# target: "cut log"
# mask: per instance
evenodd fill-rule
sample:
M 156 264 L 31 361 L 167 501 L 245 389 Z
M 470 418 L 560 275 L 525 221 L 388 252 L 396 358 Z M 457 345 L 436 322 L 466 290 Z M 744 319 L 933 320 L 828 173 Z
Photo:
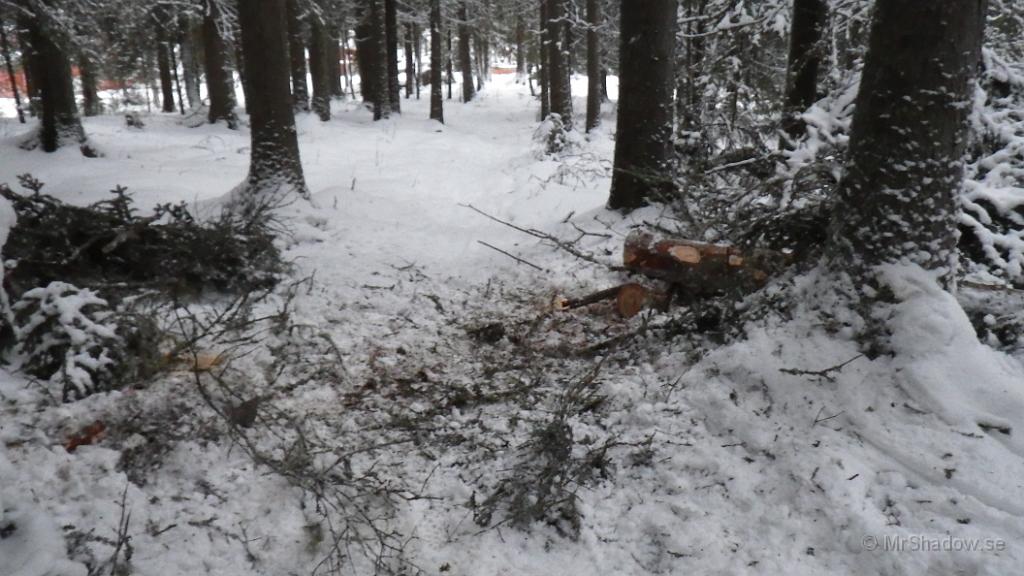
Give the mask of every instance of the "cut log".
M 771 276 L 777 273 L 789 263 L 790 258 L 782 252 L 758 249 L 745 251 L 733 246 L 706 243 L 692 240 L 657 236 L 647 231 L 635 231 L 628 236 L 625 242 L 623 257 L 625 267 L 631 271 L 674 284 L 690 296 L 707 295 L 729 291 L 749 292 L 763 286 Z
M 595 292 L 579 298 L 571 299 L 560 297 L 555 300 L 554 308 L 558 310 L 569 310 L 609 300 L 615 300 L 615 310 L 624 318 L 629 318 L 634 316 L 644 309 L 654 307 L 664 308 L 668 302 L 668 296 L 666 292 L 648 288 L 640 284 L 634 283 L 628 283 Z

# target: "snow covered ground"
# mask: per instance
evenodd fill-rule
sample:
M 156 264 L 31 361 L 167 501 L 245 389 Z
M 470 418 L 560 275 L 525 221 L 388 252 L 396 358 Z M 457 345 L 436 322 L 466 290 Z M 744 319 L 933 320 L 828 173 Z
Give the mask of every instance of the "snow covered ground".
M 800 303 L 787 323 L 775 318 L 749 324 L 745 340 L 706 352 L 696 336 L 671 330 L 673 313 L 647 313 L 626 322 L 600 311 L 550 312 L 556 294 L 581 294 L 621 282 L 622 278 L 475 213 L 469 205 L 502 219 L 571 240 L 600 260 L 614 264 L 630 226 L 659 216 L 653 207 L 624 218 L 604 209 L 610 177 L 612 109 L 603 128 L 559 161 L 540 155 L 535 101 L 508 76 L 496 76 L 478 101 L 446 104 L 444 127 L 427 120 L 427 101 L 405 100 L 403 116 L 377 124 L 354 103 L 336 103 L 333 121 L 299 118 L 300 145 L 313 205 L 300 202 L 283 209 L 291 233 L 282 242 L 297 279 L 311 277 L 292 304 L 291 327 L 237 362 L 235 385 L 270 398 L 274 410 L 305 425 L 330 454 L 311 454 L 266 435 L 255 440 L 269 451 L 298 452 L 333 479 L 317 462 L 342 454 L 347 482 L 394 493 L 388 503 L 351 492 L 352 514 L 364 514 L 395 538 L 375 534 L 342 548 L 343 567 L 320 563 L 332 550 L 323 503 L 305 488 L 259 465 L 224 433 L 197 393 L 190 371 L 175 371 L 144 389 L 103 394 L 69 405 L 51 403 L 43 387 L 6 371 L 0 383 L 0 528 L 12 521 L 17 530 L 0 539 L 0 576 L 76 575 L 116 554 L 119 527 L 130 512 L 131 573 L 140 575 L 366 573 L 385 566 L 410 573 L 463 575 L 762 574 L 1010 575 L 1024 565 L 1024 371 L 1018 359 L 980 344 L 957 302 L 914 270 L 890 270 L 886 279 L 904 302 L 885 312 L 895 319 L 894 358 L 864 359 L 853 342 L 825 331 L 815 313 L 829 303 L 815 275 L 790 280 Z M 72 149 L 49 155 L 17 149 L 25 127 L 0 118 L 0 183 L 29 172 L 47 184 L 44 191 L 76 204 L 101 200 L 116 183 L 133 190 L 140 207 L 184 200 L 205 211 L 245 177 L 249 135 L 220 126 L 183 127 L 176 115 L 152 115 L 143 130 L 127 129 L 119 116 L 87 119 L 84 127 L 104 158 L 86 159 Z M 507 505 L 488 497 L 516 488 L 511 479 L 556 468 L 559 460 L 576 463 L 565 501 L 526 529 L 507 521 Z M 97 419 L 109 430 L 99 443 L 68 453 L 62 442 Z M 635 331 L 637 345 L 586 350 Z M 284 377 L 267 374 L 285 356 Z M 522 264 L 479 241 L 529 261 Z

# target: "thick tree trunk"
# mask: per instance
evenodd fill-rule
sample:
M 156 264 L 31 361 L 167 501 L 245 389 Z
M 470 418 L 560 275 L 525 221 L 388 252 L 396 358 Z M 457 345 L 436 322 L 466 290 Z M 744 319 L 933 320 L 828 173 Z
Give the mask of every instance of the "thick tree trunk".
M 387 70 L 388 100 L 392 111 L 398 113 L 401 109 L 401 88 L 399 78 L 398 45 L 397 0 L 383 0 L 385 12 L 385 23 Z
M 375 87 L 374 114 L 374 120 L 389 118 L 392 108 L 391 103 L 390 80 L 388 57 L 386 11 L 385 0 L 370 0 L 370 18 L 372 23 L 374 51 L 374 83 Z
M 548 55 L 549 51 L 548 26 L 549 15 L 548 8 L 548 2 L 551 0 L 540 0 L 540 7 L 538 41 L 538 76 L 540 87 L 541 111 L 541 121 L 545 121 L 551 112 L 550 101 L 550 91 Z
M 822 38 L 826 24 L 827 8 L 825 0 L 794 0 L 787 70 L 787 79 L 783 110 L 782 127 L 784 134 L 781 141 L 782 146 L 789 147 L 805 133 L 805 125 L 799 116 L 817 100 L 817 84 L 821 50 L 818 45 Z
M 559 115 L 566 129 L 572 129 L 572 106 L 570 80 L 570 74 L 567 55 L 568 51 L 566 40 L 565 29 L 567 25 L 566 0 L 547 0 L 548 8 L 547 30 L 548 44 L 548 58 L 549 68 L 548 75 L 551 112 Z
M 216 1 L 207 0 L 203 23 L 204 62 L 209 103 L 208 118 L 209 124 L 224 120 L 232 130 L 237 127 L 237 118 L 234 111 L 236 104 L 233 79 L 227 65 L 228 61 L 225 42 L 219 29 L 221 19 Z
M 77 112 L 70 62 L 64 47 L 59 44 L 59 34 L 44 28 L 49 25 L 47 16 L 38 13 L 26 19 L 28 40 L 31 46 L 29 66 L 38 89 L 41 102 L 41 124 L 38 136 L 38 143 L 45 152 L 53 152 L 65 145 L 79 145 L 85 155 L 92 156 L 93 152 L 86 145 L 86 137 Z
M 430 118 L 444 124 L 442 85 L 442 68 L 443 64 L 442 43 L 443 32 L 442 27 L 441 0 L 431 0 L 430 9 L 430 67 L 430 89 L 431 93 L 430 110 Z
M 87 117 L 92 117 L 101 114 L 102 110 L 102 105 L 98 95 L 97 82 L 95 67 L 90 59 L 87 55 L 83 54 L 79 58 L 79 71 L 83 97 L 82 108 L 83 115 Z
M 462 82 L 463 102 L 469 102 L 475 97 L 475 90 L 473 82 L 471 53 L 472 31 L 469 23 L 468 8 L 466 2 L 460 2 L 459 13 L 459 24 L 458 28 L 459 32 L 459 64 L 462 75 Z
M 979 0 L 948 0 L 941 2 L 922 2 L 918 0 L 879 0 L 876 5 L 851 131 L 846 174 L 840 186 L 826 256 L 834 269 L 850 276 L 858 286 L 870 282 L 875 265 L 905 261 L 939 273 L 946 286 L 953 283 L 957 267 L 957 227 L 958 197 L 962 184 L 968 113 L 971 108 L 971 81 L 977 70 L 984 19 L 984 2 Z
M 159 78 L 161 89 L 161 110 L 166 113 L 171 113 L 175 112 L 173 89 L 173 81 L 171 69 L 170 45 L 167 39 L 167 35 L 164 29 L 164 22 L 159 20 L 156 24 L 157 28 L 157 59 Z
M 331 83 L 330 79 L 331 71 L 328 59 L 330 52 L 330 37 L 327 33 L 324 23 L 315 15 L 311 18 L 310 27 L 309 63 L 312 82 L 312 109 L 317 115 L 321 121 L 328 121 L 331 117 Z
M 621 0 L 620 87 L 614 165 L 609 208 L 629 211 L 646 204 L 650 197 L 665 198 L 673 191 L 673 109 L 676 0 L 647 0 L 642 5 L 628 0 Z
M 281 24 L 286 22 L 286 0 L 261 0 L 257 2 L 245 1 L 239 3 L 238 16 L 241 33 L 241 44 L 247 60 L 252 63 L 259 62 L 259 66 L 250 66 L 249 77 L 252 98 L 249 104 L 251 129 L 251 161 L 247 184 L 249 197 L 240 200 L 256 209 L 271 207 L 293 193 L 307 195 L 300 158 L 290 91 L 291 68 L 288 53 L 288 29 Z
M 589 132 L 600 124 L 600 113 L 603 100 L 601 93 L 601 60 L 599 30 L 602 20 L 599 0 L 587 0 L 587 63 L 588 85 L 586 120 L 586 131 Z
M 6 31 L 4 22 L 0 19 L 0 51 L 3 57 L 5 66 L 13 96 L 15 100 L 17 114 L 20 123 L 25 124 L 26 122 L 22 101 L 13 64 L 10 45 Z
M 308 72 L 306 56 L 304 21 L 300 16 L 300 9 L 298 5 L 298 0 L 286 0 L 286 12 L 288 35 L 288 43 L 291 83 L 291 95 L 293 107 L 296 111 L 310 112 L 309 91 L 307 76 Z

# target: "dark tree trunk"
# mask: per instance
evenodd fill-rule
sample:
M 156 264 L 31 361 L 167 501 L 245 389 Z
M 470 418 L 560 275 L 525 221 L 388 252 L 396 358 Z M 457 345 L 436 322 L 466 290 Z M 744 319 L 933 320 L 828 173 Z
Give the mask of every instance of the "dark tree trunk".
M 392 108 L 391 103 L 390 79 L 391 79 L 388 61 L 387 30 L 385 0 L 370 0 L 370 18 L 373 31 L 372 35 L 374 47 L 374 91 L 375 95 L 374 106 L 374 120 L 389 118 Z
M 587 63 L 588 85 L 586 120 L 586 131 L 589 132 L 600 124 L 600 113 L 603 100 L 601 93 L 601 60 L 599 30 L 602 20 L 599 0 L 587 0 Z
M 821 50 L 818 45 L 822 38 L 826 24 L 827 8 L 825 0 L 794 0 L 787 70 L 787 79 L 783 111 L 782 126 L 784 133 L 781 144 L 786 147 L 791 146 L 793 141 L 798 139 L 805 133 L 805 125 L 799 116 L 817 100 L 817 84 Z
M 411 98 L 415 89 L 415 80 L 417 76 L 414 57 L 413 42 L 413 28 L 412 24 L 406 24 L 405 57 L 405 70 L 406 74 L 405 91 L 405 95 L 406 99 Z
M 567 57 L 568 47 L 566 43 L 565 28 L 567 24 L 566 0 L 547 0 L 548 8 L 547 30 L 548 42 L 548 58 L 549 68 L 548 75 L 551 112 L 559 115 L 566 129 L 572 129 L 572 106 L 570 82 L 570 74 Z
M 676 0 L 647 0 L 642 5 L 629 0 L 621 0 L 620 85 L 614 166 L 609 207 L 628 211 L 646 204 L 649 198 L 666 198 L 673 189 L 673 109 Z
M 703 70 L 705 55 L 706 12 L 707 0 L 686 0 L 686 37 L 682 39 L 677 75 L 676 113 L 679 140 L 682 144 L 682 151 L 693 162 L 703 161 L 706 156 L 706 148 L 701 122 L 704 107 L 703 96 L 705 84 Z
M 360 93 L 364 103 L 373 103 L 376 99 L 373 90 L 375 47 L 373 35 L 370 4 L 368 0 L 362 0 L 361 13 L 355 27 L 355 38 L 356 56 L 360 77 Z
M 26 102 L 29 113 L 32 117 L 39 117 L 41 105 L 40 101 L 39 84 L 36 78 L 37 74 L 34 67 L 37 60 L 35 52 L 31 44 L 29 30 L 32 20 L 22 13 L 17 19 L 17 34 L 18 44 L 21 49 L 23 63 L 22 68 L 26 83 Z
M 98 95 L 97 82 L 95 67 L 88 55 L 82 54 L 79 58 L 79 69 L 83 100 L 82 111 L 84 116 L 90 117 L 99 115 L 102 111 L 102 107 L 100 99 Z
M 310 111 L 309 90 L 307 78 L 308 71 L 306 57 L 304 21 L 300 16 L 298 0 L 286 0 L 286 11 L 288 34 L 288 43 L 291 83 L 291 95 L 293 107 L 296 111 L 306 112 Z
M 328 121 L 331 117 L 331 70 L 328 60 L 330 52 L 330 37 L 327 33 L 324 23 L 320 21 L 319 17 L 314 15 L 310 20 L 309 64 L 312 81 L 312 109 L 317 115 L 321 121 Z
M 540 0 L 539 32 L 538 33 L 538 68 L 540 89 L 541 109 L 541 121 L 546 120 L 551 113 L 550 102 L 550 89 L 548 56 L 549 50 L 548 23 L 549 19 L 548 2 L 551 0 Z
M 174 43 L 171 43 L 169 53 L 171 61 L 171 69 L 173 73 L 173 79 L 179 105 L 180 114 L 185 115 L 185 98 L 183 93 L 178 70 L 178 65 L 175 54 Z
M 827 257 L 833 268 L 851 276 L 856 285 L 869 283 L 876 265 L 894 262 L 910 262 L 940 273 L 945 284 L 951 286 L 956 274 L 958 197 L 962 184 L 968 113 L 972 96 L 971 81 L 977 70 L 984 19 L 984 1 L 975 0 L 947 0 L 943 2 L 922 2 L 918 0 L 879 0 L 876 5 L 851 131 L 846 173 L 838 192 L 838 202 L 831 226 Z
M 234 111 L 236 104 L 233 79 L 227 65 L 227 56 L 225 43 L 218 28 L 220 17 L 216 2 L 207 0 L 203 23 L 204 62 L 209 101 L 208 120 L 212 124 L 224 119 L 230 128 L 237 128 L 237 118 Z
M 157 59 L 159 78 L 161 89 L 161 108 L 163 112 L 170 113 L 175 112 L 173 89 L 173 80 L 171 70 L 171 66 L 170 45 L 164 27 L 164 21 L 162 19 L 156 23 L 157 29 Z M 84 81 L 83 83 L 83 93 L 84 91 Z
M 466 2 L 461 2 L 459 9 L 459 65 L 461 70 L 463 83 L 462 87 L 463 95 L 463 102 L 469 102 L 475 97 L 475 90 L 473 82 L 471 53 L 472 31 L 469 24 L 468 9 Z
M 249 99 L 251 91 L 248 80 L 247 63 L 243 53 L 241 44 L 238 40 L 239 33 L 237 29 L 232 32 L 235 39 L 234 45 L 235 59 L 235 67 L 239 76 L 239 81 L 243 91 L 244 107 L 247 114 L 249 111 Z M 229 70 L 229 78 L 231 78 L 233 84 L 233 77 Z
M 522 15 L 518 15 L 516 19 L 515 39 L 516 75 L 516 83 L 521 83 L 525 81 L 527 72 L 526 53 L 526 30 L 524 20 Z
M 248 197 L 241 199 L 247 206 L 262 208 L 278 203 L 287 195 L 297 192 L 303 196 L 307 195 L 300 158 L 289 86 L 291 70 L 288 54 L 288 29 L 281 24 L 286 22 L 286 0 L 261 0 L 257 2 L 243 0 L 238 7 L 238 17 L 241 30 L 241 44 L 249 63 L 260 62 L 259 66 L 250 66 L 249 77 L 252 98 L 249 104 L 251 129 L 251 161 L 247 184 Z
M 26 19 L 28 40 L 31 46 L 29 66 L 38 89 L 41 103 L 41 124 L 38 137 L 38 143 L 45 152 L 53 152 L 65 145 L 79 145 L 85 155 L 92 155 L 91 150 L 85 145 L 86 139 L 76 108 L 70 62 L 63 46 L 59 45 L 59 34 L 45 28 L 49 24 L 45 15 L 37 13 Z
M 179 18 L 180 33 L 179 42 L 181 53 L 181 58 L 185 90 L 190 109 L 201 105 L 200 88 L 200 71 L 195 49 L 195 27 L 191 19 L 183 15 Z
M 447 35 L 447 58 L 446 62 L 447 98 L 449 100 L 453 100 L 454 69 L 453 56 L 453 32 L 450 26 Z
M 0 19 L 0 47 L 8 77 L 10 81 L 12 93 L 15 100 L 17 114 L 20 122 L 25 125 L 26 121 L 19 89 L 11 55 L 11 50 L 5 28 L 4 22 Z
M 415 62 L 415 94 L 418 101 L 420 99 L 421 85 L 422 62 L 421 57 L 421 32 L 418 24 L 412 24 L 413 45 Z
M 398 45 L 397 0 L 383 0 L 385 12 L 385 23 L 387 70 L 388 100 L 392 111 L 398 113 L 401 109 L 401 88 L 399 78 Z
M 336 28 L 331 35 L 330 40 L 329 64 L 331 73 L 331 93 L 333 97 L 341 99 L 346 95 L 342 83 L 342 71 L 340 55 L 341 46 L 339 33 Z
M 442 85 L 442 68 L 443 64 L 442 43 L 443 32 L 442 27 L 441 0 L 431 0 L 430 9 L 430 80 L 431 99 L 430 104 L 430 118 L 444 124 Z

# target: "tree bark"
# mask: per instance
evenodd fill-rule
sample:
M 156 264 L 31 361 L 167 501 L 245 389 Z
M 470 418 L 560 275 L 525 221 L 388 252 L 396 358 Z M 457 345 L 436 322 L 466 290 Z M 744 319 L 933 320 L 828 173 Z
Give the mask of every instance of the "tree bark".
M 971 83 L 977 69 L 984 23 L 984 0 L 949 0 L 942 2 L 921 2 L 917 0 L 879 0 L 876 5 L 851 131 L 846 174 L 840 186 L 825 257 L 834 269 L 850 276 L 857 286 L 871 282 L 875 265 L 905 261 L 939 273 L 943 285 L 952 286 L 957 268 L 957 233 L 958 197 L 963 181 L 963 160 L 967 136 L 967 116 L 971 108 Z
M 310 111 L 309 90 L 307 76 L 308 72 L 306 56 L 306 48 L 304 24 L 304 19 L 300 17 L 300 11 L 297 0 L 287 0 L 286 7 L 286 12 L 288 35 L 288 43 L 291 83 L 291 96 L 294 110 L 306 113 Z
M 260 66 L 250 66 L 249 75 L 252 96 L 249 105 L 251 129 L 251 161 L 247 184 L 249 197 L 242 200 L 259 208 L 267 207 L 267 202 L 276 203 L 291 193 L 307 194 L 300 158 L 290 91 L 291 67 L 288 52 L 288 29 L 282 23 L 286 22 L 286 0 L 260 0 L 259 2 L 245 1 L 239 3 L 238 12 L 242 48 L 249 63 L 259 62 Z
M 82 111 L 84 116 L 91 117 L 99 115 L 102 111 L 102 106 L 98 94 L 96 72 L 92 60 L 85 54 L 81 54 L 79 58 L 79 69 L 83 100 L 82 105 Z
M 415 64 L 415 91 L 416 99 L 419 100 L 421 95 L 421 78 L 422 70 L 421 47 L 421 32 L 418 24 L 414 23 L 412 25 L 413 45 Z
M 20 123 L 25 124 L 26 121 L 20 93 L 11 56 L 11 50 L 6 31 L 4 22 L 0 19 L 0 50 L 3 56 L 5 66 L 11 86 L 12 93 L 15 100 L 17 114 Z
M 799 139 L 805 133 L 805 124 L 799 116 L 817 100 L 817 84 L 820 61 L 820 43 L 826 25 L 827 7 L 825 0 L 794 0 L 787 68 L 787 79 L 783 110 L 782 127 L 784 134 L 780 142 L 783 147 L 792 147 L 794 141 Z
M 205 70 L 209 101 L 208 120 L 211 124 L 223 120 L 232 129 L 237 128 L 237 118 L 234 111 L 236 104 L 233 79 L 227 65 L 227 56 L 225 43 L 219 29 L 221 17 L 216 2 L 212 0 L 207 0 L 202 28 Z
M 645 205 L 650 197 L 665 198 L 673 191 L 673 109 L 676 0 L 648 0 L 641 5 L 629 0 L 621 0 L 620 87 L 614 165 L 609 208 L 628 211 Z
M 459 13 L 459 23 L 458 27 L 459 33 L 459 63 L 462 75 L 462 82 L 463 102 L 469 102 L 475 97 L 475 88 L 473 82 L 471 52 L 472 32 L 469 22 L 468 9 L 466 2 L 460 2 Z
M 447 92 L 447 99 L 452 101 L 453 97 L 454 70 L 453 55 L 453 32 L 450 26 L 447 33 L 447 49 L 446 70 Z
M 431 80 L 430 85 L 431 96 L 430 107 L 430 118 L 444 124 L 442 84 L 442 68 L 443 64 L 442 39 L 444 33 L 442 27 L 441 0 L 431 0 L 430 7 L 430 76 Z
M 383 0 L 385 12 L 385 23 L 387 70 L 388 99 L 391 111 L 399 113 L 401 109 L 401 88 L 399 78 L 398 47 L 397 0 Z
M 342 83 L 342 71 L 340 55 L 340 35 L 339 31 L 335 26 L 330 35 L 329 64 L 331 76 L 330 81 L 332 97 L 344 99 L 345 93 Z
M 161 110 L 166 113 L 171 113 L 175 112 L 173 89 L 173 80 L 171 70 L 170 43 L 169 45 L 167 34 L 164 28 L 166 19 L 158 17 L 156 22 L 157 32 L 156 36 L 157 44 L 157 59 L 159 79 L 161 88 Z M 84 81 L 83 83 L 83 93 L 84 91 Z M 89 115 L 87 111 L 85 115 Z
M 541 112 L 541 121 L 545 121 L 551 112 L 550 103 L 550 90 L 548 56 L 549 49 L 548 30 L 548 22 L 549 18 L 548 5 L 549 0 L 540 0 L 539 8 L 540 6 L 538 41 L 538 78 L 540 86 Z
M 516 17 L 515 40 L 516 76 L 516 83 L 523 83 L 526 79 L 527 70 L 526 55 L 526 32 L 524 20 L 521 14 Z
M 323 23 L 317 15 L 313 15 L 310 22 L 309 64 L 312 81 L 312 109 L 317 115 L 321 121 L 329 121 L 331 117 L 331 70 L 328 59 L 330 51 L 330 38 Z
M 183 14 L 179 19 L 179 42 L 181 54 L 181 59 L 186 95 L 191 109 L 201 105 L 199 81 L 200 72 L 195 50 L 195 27 L 191 19 Z
M 587 0 L 587 63 L 588 85 L 586 120 L 586 131 L 589 132 L 598 126 L 600 122 L 600 113 L 603 100 L 601 93 L 601 61 L 599 28 L 602 22 L 599 0 Z
M 32 70 L 32 76 L 38 89 L 41 102 L 41 124 L 38 136 L 38 143 L 45 152 L 53 152 L 65 145 L 78 145 L 86 156 L 95 155 L 86 144 L 86 136 L 81 124 L 76 107 L 70 62 L 61 40 L 60 34 L 49 28 L 53 25 L 45 14 L 37 12 L 25 19 L 29 44 L 29 66 Z
M 405 88 L 405 98 L 408 99 L 412 97 L 415 87 L 416 76 L 417 78 L 414 56 L 413 41 L 414 43 L 413 28 L 412 24 L 406 24 L 405 57 L 405 71 L 406 75 Z
M 547 28 L 549 69 L 548 73 L 550 105 L 552 114 L 558 114 L 567 131 L 572 128 L 572 106 L 570 80 L 570 74 L 567 55 L 568 48 L 566 41 L 565 29 L 567 25 L 566 0 L 547 0 L 548 10 Z

